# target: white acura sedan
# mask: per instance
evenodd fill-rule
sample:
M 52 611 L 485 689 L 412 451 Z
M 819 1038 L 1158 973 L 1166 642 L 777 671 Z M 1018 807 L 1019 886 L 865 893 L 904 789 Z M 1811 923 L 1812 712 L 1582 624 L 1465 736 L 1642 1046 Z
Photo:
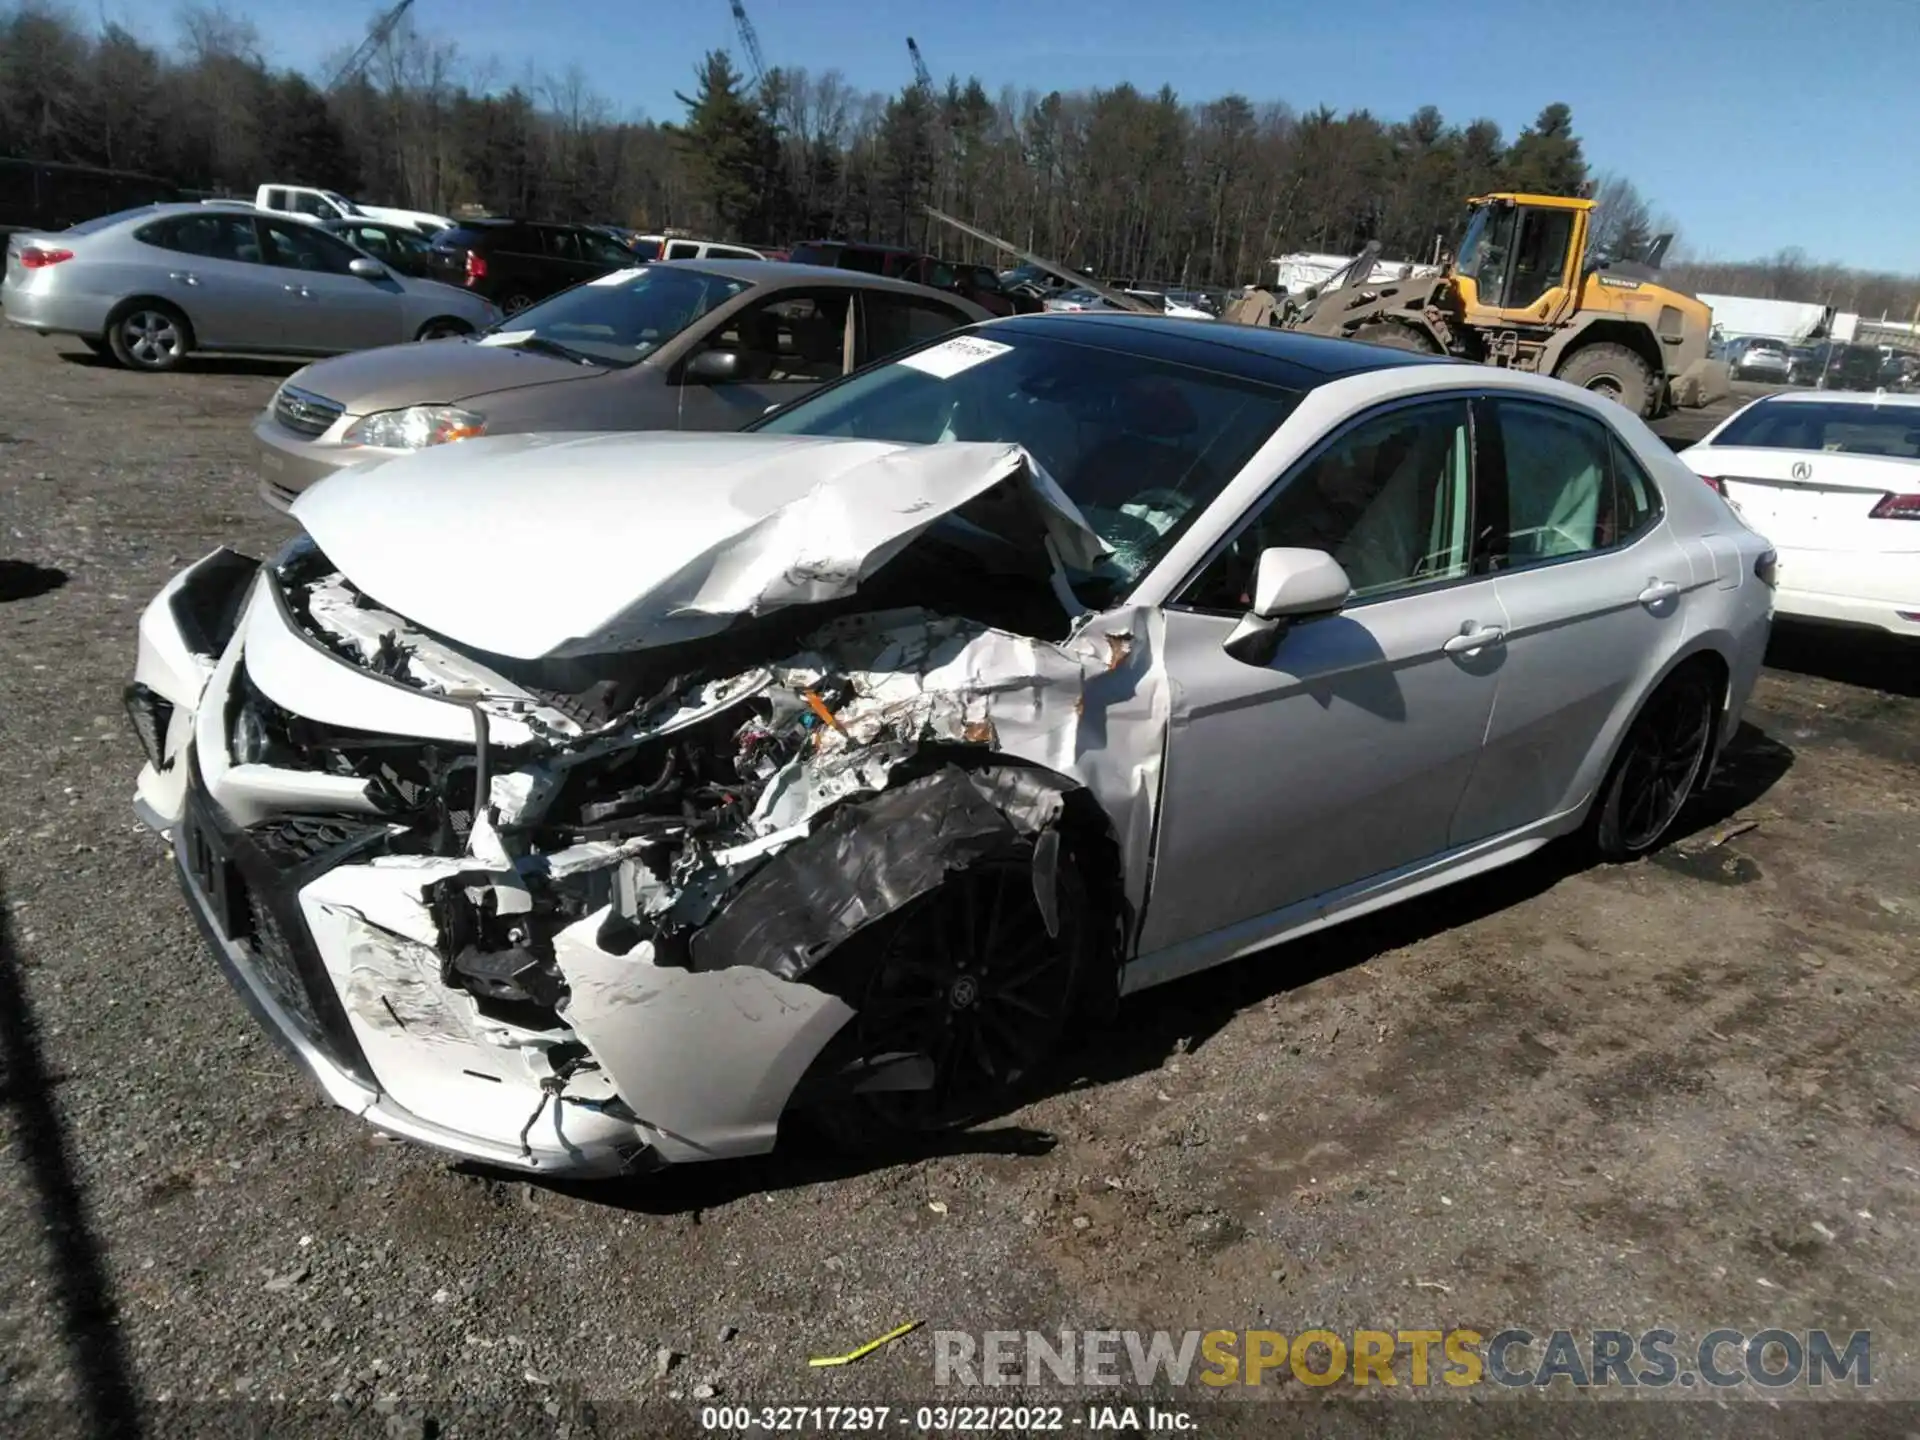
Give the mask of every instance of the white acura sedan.
M 237 991 L 336 1101 L 383 1130 L 498 1166 L 593 1176 L 767 1150 L 789 1114 L 819 1116 L 828 1135 L 880 1140 L 983 1116 L 1118 997 L 1483 872 L 1583 828 L 1602 856 L 1629 858 L 1657 845 L 1734 730 L 1759 668 L 1772 612 L 1770 548 L 1627 411 L 1558 382 L 1281 332 L 1119 315 L 1009 318 L 935 341 L 773 413 L 744 435 L 512 436 L 457 443 L 321 482 L 293 507 L 304 537 L 265 565 L 221 550 L 174 578 L 144 614 L 130 709 L 147 751 L 136 808 L 172 840 L 187 901 Z
M 1866 627 L 1920 639 L 1920 395 L 1812 391 L 1767 396 L 1736 413 L 1680 458 L 1732 502 L 1747 522 L 1770 539 L 1779 551 L 1778 612 L 1785 616 Z

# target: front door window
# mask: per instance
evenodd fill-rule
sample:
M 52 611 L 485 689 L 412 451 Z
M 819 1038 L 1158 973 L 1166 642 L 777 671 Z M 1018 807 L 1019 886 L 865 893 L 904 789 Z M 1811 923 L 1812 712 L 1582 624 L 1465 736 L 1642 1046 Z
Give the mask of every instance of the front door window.
M 1471 436 L 1466 400 L 1396 409 L 1357 425 L 1300 470 L 1195 581 L 1186 603 L 1234 614 L 1248 607 L 1259 553 L 1277 547 L 1321 549 L 1333 555 L 1350 576 L 1356 598 L 1366 598 L 1468 573 Z
M 1567 252 L 1572 234 L 1574 211 L 1556 208 L 1532 208 L 1522 212 L 1518 242 L 1503 308 L 1516 309 L 1533 307 L 1552 289 L 1564 283 Z

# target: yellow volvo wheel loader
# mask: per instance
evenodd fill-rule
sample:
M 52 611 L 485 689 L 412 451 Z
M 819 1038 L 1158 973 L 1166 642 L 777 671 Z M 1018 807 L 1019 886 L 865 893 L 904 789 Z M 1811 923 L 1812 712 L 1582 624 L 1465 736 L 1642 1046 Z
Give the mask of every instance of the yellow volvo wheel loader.
M 1725 366 L 1707 359 L 1712 311 L 1696 297 L 1661 282 L 1656 271 L 1666 238 L 1641 262 L 1589 259 L 1588 246 L 1593 200 L 1503 192 L 1469 200 L 1469 220 L 1457 254 L 1442 274 L 1375 282 L 1374 245 L 1281 321 L 1287 328 L 1534 371 L 1607 395 L 1649 419 L 1676 405 L 1702 406 L 1728 393 Z

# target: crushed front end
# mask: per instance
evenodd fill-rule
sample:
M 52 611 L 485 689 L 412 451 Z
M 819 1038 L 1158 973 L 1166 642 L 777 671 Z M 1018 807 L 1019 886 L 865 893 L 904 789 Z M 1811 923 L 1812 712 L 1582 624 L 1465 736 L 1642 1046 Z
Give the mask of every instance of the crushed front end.
M 234 986 L 335 1100 L 382 1130 L 495 1166 L 588 1176 L 769 1150 L 791 1095 L 854 1010 L 811 980 L 815 966 L 867 922 L 924 894 L 998 833 L 1034 835 L 1060 824 L 1073 792 L 1089 788 L 1116 837 L 1147 834 L 1158 742 L 1110 743 L 1132 716 L 1152 735 L 1151 636 L 1141 615 L 1121 611 L 1056 643 L 925 609 L 852 610 L 641 657 L 532 663 L 475 653 L 380 607 L 307 542 L 262 567 L 222 551 L 184 573 L 146 611 L 130 707 L 149 753 L 136 802 L 145 822 L 169 834 L 189 903 Z M 971 760 L 1019 756 L 1016 779 Z M 1137 904 L 1143 873 L 1120 881 Z

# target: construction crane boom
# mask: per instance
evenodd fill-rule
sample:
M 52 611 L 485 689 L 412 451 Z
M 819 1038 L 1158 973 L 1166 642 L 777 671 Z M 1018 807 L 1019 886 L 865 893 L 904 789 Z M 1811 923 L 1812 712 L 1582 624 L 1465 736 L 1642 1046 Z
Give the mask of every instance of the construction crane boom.
M 398 0 L 390 8 L 374 20 L 362 42 L 336 72 L 328 84 L 329 91 L 359 76 L 383 44 L 387 42 L 412 4 L 414 0 Z
M 743 0 L 730 0 L 730 6 L 741 46 L 745 53 L 756 83 L 764 84 L 766 76 L 766 67 L 757 34 L 747 14 Z
M 909 35 L 906 42 L 911 58 L 917 83 L 931 93 L 934 87 L 932 77 L 915 39 Z

